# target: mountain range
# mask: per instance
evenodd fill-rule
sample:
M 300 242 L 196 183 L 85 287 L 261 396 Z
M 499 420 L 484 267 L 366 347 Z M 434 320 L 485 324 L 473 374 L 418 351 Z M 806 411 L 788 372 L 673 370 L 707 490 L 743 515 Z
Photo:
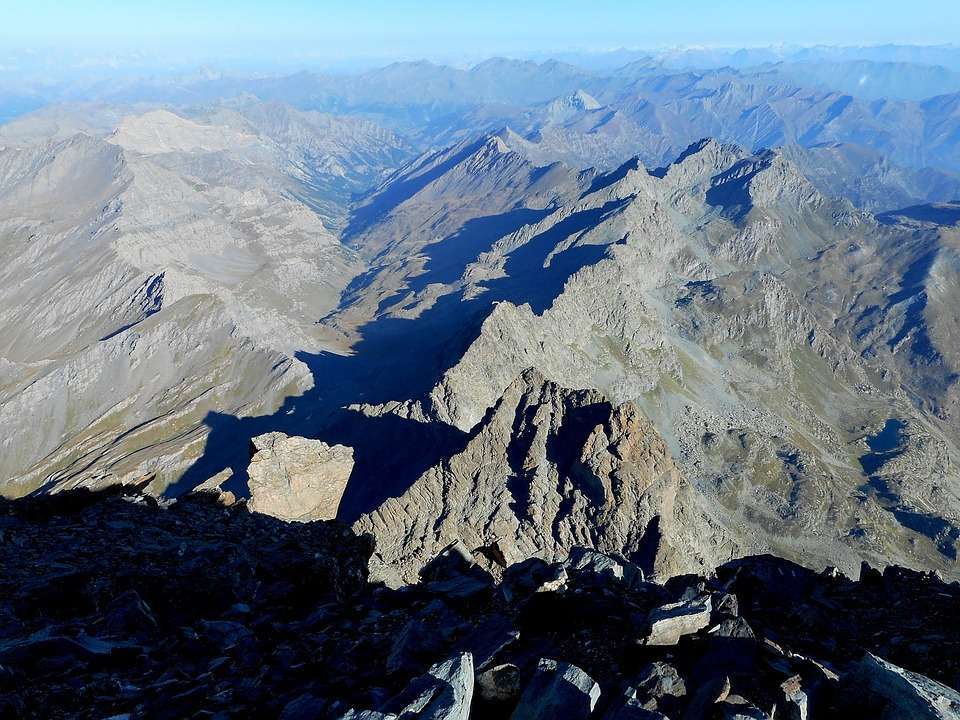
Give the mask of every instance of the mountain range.
M 465 69 L 413 61 L 352 74 L 135 76 L 33 87 L 0 82 L 0 538 L 13 547 L 0 581 L 11 601 L 0 605 L 0 716 L 131 712 L 130 717 L 257 716 L 363 718 L 553 717 L 561 706 L 578 718 L 956 717 L 956 633 L 950 631 L 960 571 L 960 66 L 955 47 L 884 47 L 570 54 L 540 62 L 494 58 Z
M 412 143 L 368 120 L 332 117 L 247 98 L 178 115 L 165 109 L 124 116 L 106 133 L 81 116 L 55 125 L 86 132 L 36 141 L 16 122 L 5 131 L 18 141 L 2 152 L 6 297 L 3 301 L 5 493 L 148 481 L 153 492 L 177 493 L 218 476 L 237 494 L 245 493 L 249 439 L 268 431 L 302 435 L 352 447 L 355 464 L 338 515 L 379 536 L 384 570 L 410 578 L 435 548 L 463 534 L 516 558 L 555 542 L 557 557 L 577 541 L 642 554 L 654 530 L 663 543 L 684 547 L 671 571 L 698 570 L 749 552 L 772 552 L 812 564 L 854 568 L 864 558 L 955 572 L 960 500 L 949 479 L 957 442 L 955 291 L 957 211 L 949 202 L 875 215 L 825 194 L 803 174 L 816 157 L 796 146 L 753 152 L 713 140 L 694 142 L 667 165 L 649 170 L 637 156 L 608 171 L 568 165 L 510 128 L 416 155 Z M 623 414 L 636 419 L 626 446 L 658 447 L 650 488 L 665 471 L 676 479 L 638 499 L 647 514 L 597 520 L 632 506 L 614 488 L 636 462 L 616 451 L 610 459 L 586 455 L 590 442 L 610 443 Z M 533 110 L 558 121 L 604 111 L 592 96 L 580 91 Z M 475 505 L 478 466 L 492 469 L 489 508 Z M 437 515 L 451 519 L 450 529 L 412 530 Z M 594 399 L 562 399 L 581 387 L 601 393 Z M 559 502 L 551 518 L 524 509 Z M 607 440 L 590 440 L 597 422 Z M 831 173 L 809 175 L 828 187 Z M 573 454 L 555 457 L 557 441 Z M 347 202 L 364 183 L 373 189 Z

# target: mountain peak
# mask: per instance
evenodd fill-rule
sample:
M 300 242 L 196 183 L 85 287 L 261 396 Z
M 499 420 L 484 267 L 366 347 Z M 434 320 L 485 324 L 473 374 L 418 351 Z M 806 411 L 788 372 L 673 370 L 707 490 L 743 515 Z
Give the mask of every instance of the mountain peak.
M 604 107 L 597 100 L 582 89 L 578 89 L 572 94 L 556 98 L 547 105 L 547 115 L 551 121 L 565 121 L 573 118 L 581 113 L 594 111 Z
M 689 188 L 709 180 L 717 174 L 727 170 L 736 163 L 747 157 L 747 153 L 736 145 L 724 144 L 712 138 L 703 138 L 687 147 L 670 165 L 656 170 L 652 174 L 662 179 L 666 179 L 677 188 Z
M 681 165 L 689 159 L 697 156 L 700 160 L 707 159 L 718 159 L 731 156 L 743 157 L 746 152 L 738 145 L 722 143 L 712 137 L 707 137 L 690 144 L 674 161 L 671 165 Z
M 599 109 L 602 105 L 592 96 L 582 89 L 579 89 L 570 96 L 569 101 L 571 106 L 581 110 L 587 111 Z
M 500 154 L 511 152 L 511 149 L 505 141 L 505 138 L 510 136 L 504 133 L 503 131 L 488 136 L 484 143 L 484 148 L 488 151 Z
M 676 551 L 678 514 L 697 512 L 686 504 L 689 492 L 660 434 L 634 403 L 615 405 L 597 390 L 571 389 L 546 379 L 540 371 L 529 367 L 506 388 L 472 433 L 463 450 L 423 473 L 403 495 L 388 500 L 374 512 L 360 517 L 354 528 L 377 535 L 380 559 L 411 579 L 432 555 L 457 539 L 474 548 L 496 543 L 510 561 L 528 556 L 533 548 L 539 557 L 559 557 L 588 536 L 600 547 L 621 549 L 627 537 L 630 552 L 640 552 L 656 528 L 656 572 L 670 573 L 693 568 L 699 560 Z
M 158 109 L 139 115 L 124 117 L 110 138 L 110 142 L 130 151 L 144 155 L 151 155 L 175 152 L 217 152 L 246 146 L 256 142 L 256 137 L 239 131 L 232 131 L 224 127 L 203 124 L 186 118 L 164 109 Z
M 744 209 L 752 205 L 768 207 L 783 200 L 788 200 L 797 207 L 808 205 L 820 206 L 827 200 L 813 186 L 793 163 L 781 152 L 766 150 L 754 155 L 741 158 L 713 177 L 707 199 L 713 204 L 730 205 Z

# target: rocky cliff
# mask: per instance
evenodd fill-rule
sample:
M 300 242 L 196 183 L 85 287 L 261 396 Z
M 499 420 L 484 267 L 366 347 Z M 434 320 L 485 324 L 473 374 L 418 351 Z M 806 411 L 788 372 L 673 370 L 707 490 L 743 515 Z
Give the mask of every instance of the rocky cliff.
M 456 541 L 480 552 L 493 552 L 500 563 L 515 563 L 534 556 L 552 562 L 578 545 L 637 558 L 649 573 L 664 577 L 717 563 L 721 542 L 696 504 L 696 498 L 675 465 L 662 438 L 639 408 L 629 402 L 615 407 L 597 391 L 564 389 L 530 368 L 513 382 L 472 432 L 465 449 L 426 471 L 401 496 L 389 499 L 353 525 L 358 532 L 371 532 L 377 539 L 377 569 L 384 574 L 398 573 L 407 580 L 415 578 L 422 566 L 442 548 Z

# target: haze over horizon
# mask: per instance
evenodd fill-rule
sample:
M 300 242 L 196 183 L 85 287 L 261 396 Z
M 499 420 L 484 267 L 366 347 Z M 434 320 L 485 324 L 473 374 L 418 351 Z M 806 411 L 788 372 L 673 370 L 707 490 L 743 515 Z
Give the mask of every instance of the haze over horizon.
M 931 0 L 910 4 L 856 0 L 838 5 L 820 0 L 786 8 L 752 0 L 735 4 L 646 2 L 626 3 L 602 0 L 587 7 L 574 2 L 489 3 L 478 5 L 429 1 L 412 6 L 380 0 L 360 3 L 285 1 L 265 5 L 248 1 L 228 3 L 218 0 L 201 5 L 177 0 L 161 5 L 140 1 L 121 3 L 111 0 L 70 4 L 46 1 L 27 3 L 17 1 L 0 4 L 6 21 L 0 29 L 0 73 L 34 68 L 48 58 L 52 77 L 96 67 L 160 73 L 209 63 L 223 69 L 273 71 L 300 68 L 359 68 L 400 60 L 426 59 L 462 66 L 496 55 L 520 58 L 543 58 L 570 53 L 600 53 L 619 49 L 718 48 L 833 45 L 870 46 L 890 43 L 927 45 L 950 44 L 960 35 L 960 18 L 947 1 Z

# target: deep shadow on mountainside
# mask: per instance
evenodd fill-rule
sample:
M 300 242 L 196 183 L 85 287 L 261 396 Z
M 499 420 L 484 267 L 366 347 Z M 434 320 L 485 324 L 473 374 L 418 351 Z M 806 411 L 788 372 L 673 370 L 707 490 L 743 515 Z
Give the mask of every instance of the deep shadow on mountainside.
M 341 506 L 340 517 L 348 522 L 376 508 L 383 500 L 400 494 L 429 466 L 459 450 L 467 436 L 457 428 L 440 423 L 424 423 L 394 416 L 368 417 L 345 406 L 356 403 L 377 404 L 400 398 L 417 398 L 426 395 L 475 339 L 489 310 L 498 302 L 529 303 L 534 312 L 543 313 L 572 274 L 604 257 L 605 246 L 576 247 L 554 254 L 547 268 L 543 265 L 563 237 L 589 228 L 615 206 L 573 214 L 558 226 L 537 236 L 509 256 L 505 277 L 486 283 L 486 293 L 468 300 L 459 293 L 446 296 L 415 319 L 380 316 L 360 328 L 361 339 L 348 355 L 297 353 L 296 357 L 310 369 L 314 386 L 303 395 L 287 398 L 275 414 L 245 418 L 211 411 L 204 420 L 210 430 L 203 454 L 167 493 L 174 496 L 193 488 L 229 466 L 234 475 L 224 487 L 245 496 L 249 441 L 255 436 L 274 431 L 311 436 L 356 448 L 359 462 Z M 502 215 L 470 220 L 456 236 L 427 247 L 426 273 L 413 279 L 410 290 L 458 273 L 475 254 L 477 240 L 491 242 L 542 217 L 535 211 L 512 211 Z M 535 272 L 535 287 L 528 284 Z
M 660 585 L 646 581 L 641 569 L 616 556 L 575 547 L 561 563 L 531 559 L 505 569 L 497 561 L 496 548 L 448 547 L 422 571 L 419 583 L 394 590 L 368 582 L 366 565 L 373 547 L 370 536 L 358 537 L 340 522 L 288 523 L 248 511 L 242 502 L 224 508 L 213 494 L 191 494 L 170 505 L 128 488 L 100 492 L 70 491 L 51 496 L 0 502 L 0 536 L 4 549 L 0 587 L 0 716 L 26 718 L 415 718 L 753 718 L 956 718 L 960 712 L 959 584 L 945 584 L 937 575 L 889 567 L 881 573 L 865 565 L 856 581 L 829 570 L 819 574 L 768 555 L 729 562 L 708 577 L 677 576 Z
M 426 154 L 399 171 L 357 206 L 349 241 L 369 266 L 344 287 L 337 309 L 318 321 L 353 343 L 349 355 L 298 353 L 313 386 L 266 417 L 210 412 L 204 453 L 167 493 L 176 497 L 228 469 L 233 473 L 223 488 L 246 497 L 250 439 L 275 430 L 353 448 L 355 461 L 337 516 L 350 524 L 371 513 L 386 513 L 393 531 L 415 517 L 418 534 L 398 533 L 405 552 L 421 552 L 417 539 L 435 537 L 439 517 L 489 536 L 500 511 L 524 523 L 526 511 L 510 514 L 499 497 L 525 500 L 524 486 L 540 467 L 545 499 L 566 493 L 549 473 L 558 466 L 548 454 L 530 456 L 528 468 L 479 447 L 452 474 L 442 467 L 463 451 L 506 388 L 530 366 L 567 388 L 599 388 L 614 403 L 636 402 L 666 442 L 707 512 L 721 562 L 739 554 L 774 552 L 819 569 L 834 564 L 851 573 L 863 559 L 954 571 L 957 530 L 952 507 L 950 419 L 956 384 L 950 283 L 933 281 L 955 272 L 955 240 L 949 228 L 875 219 L 840 200 L 824 197 L 778 150 L 754 154 L 706 138 L 686 149 L 671 166 L 648 172 L 636 158 L 608 174 L 542 169 L 498 135 Z M 490 517 L 472 517 L 480 467 L 491 467 L 509 483 L 493 492 Z M 890 420 L 905 423 L 899 444 L 873 463 L 866 443 Z M 429 515 L 455 493 L 459 515 Z M 561 472 L 574 486 L 605 482 Z M 584 494 L 584 506 L 604 517 L 607 509 Z M 549 432 L 542 417 L 531 423 L 531 432 Z M 491 446 L 511 433 L 505 421 Z M 602 516 L 584 522 L 594 531 Z M 425 493 L 437 501 L 428 511 Z

